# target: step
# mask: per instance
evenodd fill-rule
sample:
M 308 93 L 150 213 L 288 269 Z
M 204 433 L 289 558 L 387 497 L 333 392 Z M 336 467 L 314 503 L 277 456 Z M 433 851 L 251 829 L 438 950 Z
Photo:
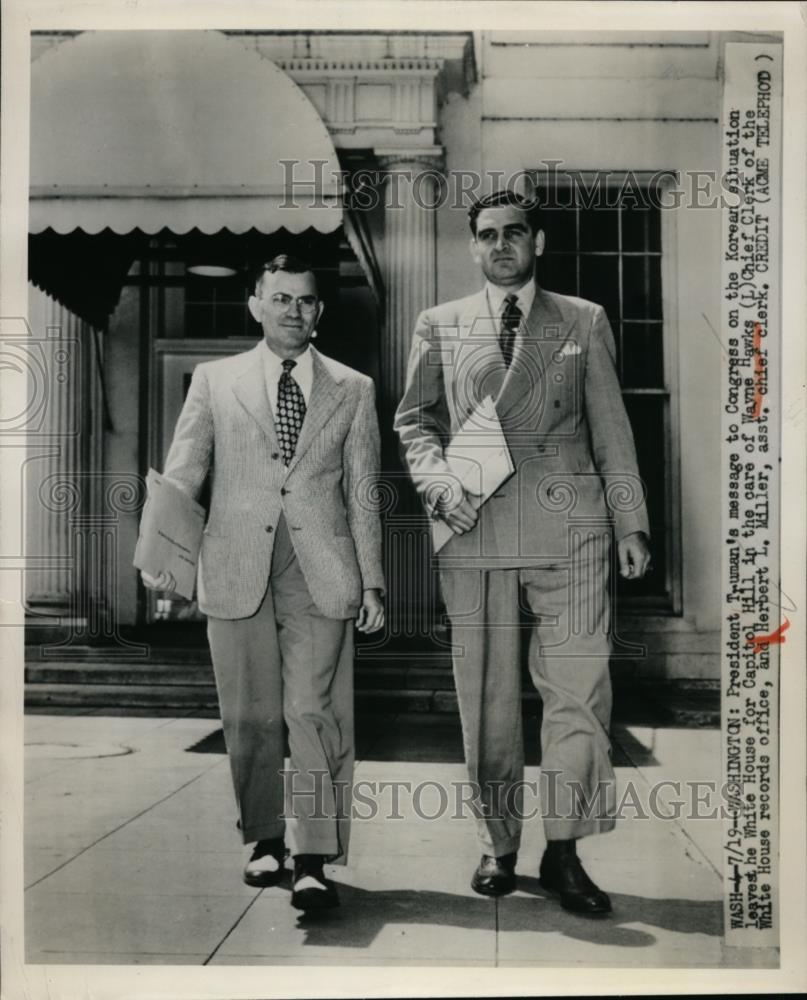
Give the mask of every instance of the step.
M 40 661 L 25 664 L 25 679 L 27 684 L 41 684 L 92 685 L 96 684 L 117 685 L 210 685 L 214 683 L 213 667 L 209 664 L 189 663 L 168 664 L 164 663 L 121 664 L 111 663 Z
M 137 708 L 174 708 L 178 709 L 217 708 L 218 703 L 214 685 L 167 685 L 163 686 L 128 684 L 123 685 L 107 684 L 27 684 L 25 691 L 25 706 L 32 707 Z
M 176 684 L 35 683 L 25 685 L 25 707 L 38 708 L 50 707 L 183 709 L 188 710 L 206 709 L 217 711 L 218 703 L 214 683 L 197 682 Z M 613 715 L 614 721 L 627 725 L 649 725 L 661 727 L 702 728 L 720 728 L 720 705 L 711 692 L 701 692 L 697 698 L 674 695 L 661 704 L 646 691 L 629 699 L 615 698 Z M 406 688 L 356 687 L 355 698 L 357 712 L 376 713 L 420 712 L 441 715 L 456 715 L 458 711 L 456 693 L 452 690 Z M 540 713 L 540 700 L 535 690 L 524 690 L 522 697 L 523 712 L 528 716 Z
M 216 708 L 218 704 L 214 685 L 195 684 L 155 685 L 127 684 L 57 684 L 40 683 L 27 685 L 25 691 L 25 707 L 144 708 L 175 708 L 179 709 Z M 453 713 L 457 712 L 456 697 L 452 692 L 434 692 L 429 690 L 383 689 L 356 690 L 355 701 L 358 712 L 399 712 L 403 711 Z
M 719 728 L 721 724 L 720 682 L 716 679 L 666 680 L 650 680 L 629 685 L 618 682 L 614 684 L 614 715 L 622 722 L 639 724 L 643 722 L 659 726 L 695 728 Z
M 25 666 L 26 704 L 32 707 L 109 707 L 216 708 L 217 702 L 212 668 L 203 649 L 193 650 L 160 648 L 148 662 L 109 661 L 109 649 L 84 647 L 85 659 L 42 659 L 32 655 Z M 617 674 L 614 678 L 614 720 L 626 724 L 646 724 L 665 727 L 716 728 L 720 726 L 720 683 L 715 679 L 624 681 Z M 370 711 L 393 712 L 405 710 L 445 714 L 458 712 L 451 667 L 415 660 L 417 665 L 367 661 L 358 661 L 354 673 L 357 705 Z M 539 697 L 526 679 L 524 689 L 525 712 L 535 712 Z
M 214 684 L 213 668 L 209 663 L 180 662 L 174 663 L 159 662 L 129 663 L 54 661 L 37 661 L 28 661 L 25 667 L 25 681 L 30 684 L 105 684 L 109 685 L 150 684 L 157 686 L 181 684 Z M 354 675 L 356 688 L 379 688 L 388 689 L 403 688 L 453 690 L 453 676 L 450 670 L 439 667 L 404 667 L 364 663 L 356 666 Z
M 211 664 L 209 646 L 180 644 L 169 646 L 131 640 L 132 645 L 94 645 L 65 642 L 60 643 L 58 634 L 35 643 L 26 632 L 25 663 L 48 663 L 52 662 L 89 663 L 104 662 L 120 664 L 162 663 L 171 664 L 196 663 Z M 356 646 L 356 665 L 373 664 L 402 667 L 419 664 L 428 669 L 451 669 L 451 651 L 396 640 L 395 645 L 380 649 L 359 641 Z
M 93 664 L 97 663 L 143 665 L 211 664 L 209 649 L 205 646 L 158 647 L 145 644 L 138 647 L 100 645 L 96 646 L 63 644 L 59 645 L 55 643 L 26 644 L 25 655 L 25 664 L 67 664 L 74 666 L 85 663 Z

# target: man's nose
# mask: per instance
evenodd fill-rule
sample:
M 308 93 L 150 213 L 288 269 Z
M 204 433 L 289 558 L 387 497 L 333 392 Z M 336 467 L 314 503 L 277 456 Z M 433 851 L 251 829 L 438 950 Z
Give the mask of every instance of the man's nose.
M 497 250 L 503 249 L 507 244 L 507 239 L 505 234 L 502 232 L 498 234 L 495 246 Z

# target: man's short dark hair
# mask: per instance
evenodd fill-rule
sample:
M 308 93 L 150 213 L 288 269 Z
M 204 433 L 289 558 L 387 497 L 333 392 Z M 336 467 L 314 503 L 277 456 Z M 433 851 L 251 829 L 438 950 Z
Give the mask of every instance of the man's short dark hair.
M 477 200 L 470 208 L 468 214 L 470 227 L 473 235 L 477 236 L 477 217 L 483 209 L 505 206 L 511 206 L 524 210 L 532 233 L 536 235 L 540 228 L 540 206 L 537 199 L 528 199 L 509 189 L 504 189 L 492 193 Z
M 269 261 L 263 264 L 258 271 L 255 281 L 255 289 L 256 295 L 260 290 L 264 273 L 275 273 L 279 271 L 295 274 L 312 273 L 316 282 L 316 275 L 310 264 L 303 260 L 292 255 L 283 253 L 277 255 Z

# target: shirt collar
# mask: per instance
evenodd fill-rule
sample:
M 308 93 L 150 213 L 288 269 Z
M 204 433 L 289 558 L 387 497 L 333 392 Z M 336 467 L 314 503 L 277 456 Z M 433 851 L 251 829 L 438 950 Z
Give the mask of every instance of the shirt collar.
M 518 305 L 524 317 L 528 316 L 534 302 L 536 291 L 536 284 L 534 278 L 530 278 L 523 286 L 516 290 L 509 288 L 502 288 L 488 281 L 486 283 L 486 291 L 493 315 L 498 316 L 503 312 L 505 299 L 508 295 L 517 294 Z
M 268 375 L 278 375 L 282 369 L 283 359 L 273 352 L 264 338 L 263 343 L 265 348 L 264 361 Z M 311 347 L 310 342 L 305 350 L 294 359 L 296 363 L 293 372 L 299 375 L 312 371 L 313 364 Z

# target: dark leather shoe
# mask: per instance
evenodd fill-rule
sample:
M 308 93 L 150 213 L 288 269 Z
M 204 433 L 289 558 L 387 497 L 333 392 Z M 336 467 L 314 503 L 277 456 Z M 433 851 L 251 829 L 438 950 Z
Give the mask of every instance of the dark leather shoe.
M 539 884 L 546 890 L 559 895 L 559 900 L 562 908 L 576 914 L 599 915 L 611 912 L 612 907 L 608 895 L 597 887 L 585 872 L 576 853 L 557 858 L 549 858 L 545 853 L 539 868 Z
M 297 909 L 308 911 L 330 909 L 340 905 L 335 885 L 324 876 L 322 856 L 312 855 L 297 855 L 294 860 L 293 890 L 290 904 Z
M 471 880 L 471 886 L 474 891 L 483 895 L 495 897 L 511 893 L 515 889 L 516 883 L 515 870 L 517 858 L 516 852 L 497 858 L 486 854 L 482 855 L 480 862 Z
M 251 855 L 244 869 L 243 878 L 245 883 L 254 887 L 268 887 L 276 885 L 280 882 L 283 876 L 286 851 L 283 838 L 261 840 L 256 843 Z

